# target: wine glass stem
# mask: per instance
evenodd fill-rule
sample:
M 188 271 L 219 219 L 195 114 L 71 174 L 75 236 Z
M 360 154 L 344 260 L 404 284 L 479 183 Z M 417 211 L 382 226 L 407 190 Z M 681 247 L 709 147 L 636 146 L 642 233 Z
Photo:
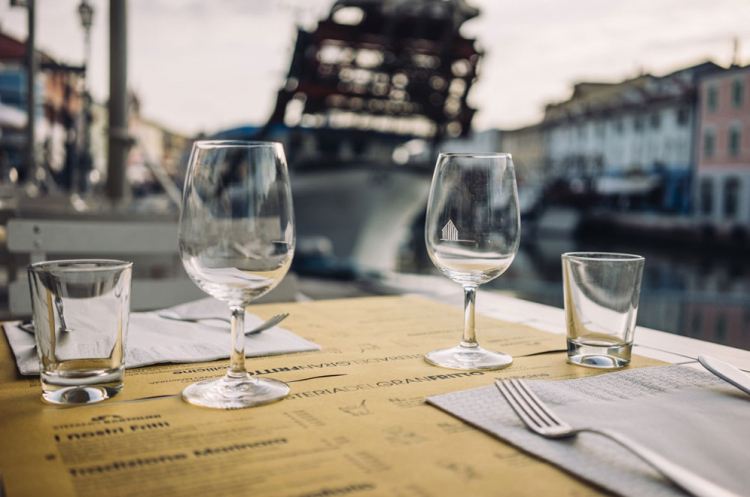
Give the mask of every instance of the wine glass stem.
M 463 336 L 461 342 L 461 346 L 464 347 L 474 348 L 478 346 L 475 333 L 475 305 L 477 286 L 472 286 L 468 285 L 464 287 L 465 300 L 464 303 L 464 327 Z
M 231 333 L 232 351 L 230 359 L 230 366 L 227 375 L 234 377 L 239 377 L 247 375 L 245 364 L 245 351 L 244 321 L 245 309 L 241 306 L 230 306 L 231 314 Z

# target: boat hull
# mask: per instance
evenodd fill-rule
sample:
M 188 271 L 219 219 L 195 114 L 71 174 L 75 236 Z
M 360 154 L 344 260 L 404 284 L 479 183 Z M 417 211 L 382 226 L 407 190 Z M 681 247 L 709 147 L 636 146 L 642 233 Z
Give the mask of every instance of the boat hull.
M 396 269 L 399 252 L 409 237 L 414 224 L 426 209 L 431 179 L 430 175 L 424 171 L 390 169 L 384 170 L 357 168 L 349 168 L 326 171 L 294 172 L 291 178 L 298 238 L 323 237 L 331 241 L 333 255 L 339 260 L 349 262 L 363 269 L 386 270 Z

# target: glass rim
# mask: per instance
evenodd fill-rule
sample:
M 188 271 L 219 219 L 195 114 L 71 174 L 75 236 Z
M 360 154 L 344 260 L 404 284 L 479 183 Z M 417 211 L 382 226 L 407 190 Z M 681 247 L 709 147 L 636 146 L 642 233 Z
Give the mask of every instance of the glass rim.
M 498 152 L 439 152 L 439 156 L 445 157 L 449 157 L 480 158 L 503 158 L 503 157 L 512 159 L 512 155 L 510 153 Z
M 632 262 L 645 261 L 645 257 L 640 255 L 624 253 L 610 252 L 567 252 L 562 254 L 561 258 L 566 259 L 584 261 L 607 262 Z
M 214 148 L 231 147 L 260 148 L 266 147 L 273 148 L 283 145 L 279 142 L 256 140 L 197 140 L 193 143 L 193 147 L 205 149 Z
M 26 269 L 35 272 L 53 271 L 68 272 L 77 272 L 84 271 L 88 272 L 95 271 L 107 271 L 127 269 L 133 267 L 133 262 L 113 259 L 68 259 L 66 260 L 61 260 L 45 261 L 29 264 Z

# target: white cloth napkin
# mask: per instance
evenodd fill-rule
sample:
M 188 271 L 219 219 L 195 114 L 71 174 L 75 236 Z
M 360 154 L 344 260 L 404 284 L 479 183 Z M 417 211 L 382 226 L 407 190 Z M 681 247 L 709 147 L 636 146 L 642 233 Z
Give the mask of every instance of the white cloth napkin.
M 131 313 L 125 348 L 125 368 L 133 368 L 160 363 L 183 363 L 204 362 L 228 358 L 231 347 L 229 324 L 218 321 L 208 321 L 197 323 L 180 322 L 159 317 L 157 312 Z M 322 347 L 283 328 L 277 326 L 245 338 L 245 352 L 247 357 L 255 357 L 318 350 Z M 39 365 L 33 335 L 20 329 L 17 323 L 5 323 L 4 328 L 21 374 L 30 375 L 39 374 Z M 177 312 L 188 310 L 191 315 L 230 315 L 227 306 L 213 298 L 209 298 L 171 308 Z M 85 357 L 103 357 L 96 344 L 81 345 L 71 341 L 68 346 L 81 347 L 77 350 L 59 350 L 58 355 L 78 354 Z M 246 312 L 245 319 L 246 330 L 250 330 L 265 320 Z
M 562 419 L 574 426 L 609 428 L 625 434 L 671 460 L 740 495 L 750 495 L 750 397 L 710 374 L 680 366 L 667 366 L 631 370 L 578 379 L 558 381 L 527 381 L 527 385 Z M 623 448 L 600 435 L 585 433 L 564 440 L 549 440 L 528 431 L 494 385 L 430 397 L 427 401 L 475 426 L 583 478 L 622 496 L 685 496 L 683 492 L 665 480 L 649 466 Z

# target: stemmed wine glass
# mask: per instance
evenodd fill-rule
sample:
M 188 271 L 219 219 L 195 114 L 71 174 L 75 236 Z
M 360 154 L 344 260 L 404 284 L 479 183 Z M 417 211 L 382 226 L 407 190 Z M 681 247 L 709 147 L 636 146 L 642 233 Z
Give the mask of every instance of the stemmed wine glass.
M 453 348 L 430 351 L 424 358 L 428 363 L 446 368 L 468 370 L 490 370 L 504 368 L 512 363 L 512 357 L 501 352 L 488 351 L 478 345 L 475 333 L 475 300 L 478 286 L 499 276 L 510 266 L 516 254 L 520 239 L 520 214 L 514 168 L 510 154 L 479 154 L 441 153 L 438 158 L 432 182 L 426 217 L 425 236 L 427 251 L 435 266 L 454 281 L 463 285 L 465 295 L 463 336 L 459 345 Z
M 294 255 L 295 233 L 291 192 L 286 161 L 282 145 L 278 143 L 231 141 L 197 141 L 193 146 L 187 170 L 181 208 L 179 238 L 181 259 L 188 275 L 206 293 L 228 304 L 231 315 L 231 352 L 229 369 L 222 379 L 198 382 L 187 387 L 182 395 L 187 402 L 204 407 L 229 409 L 257 406 L 280 400 L 288 394 L 289 386 L 277 380 L 252 378 L 245 368 L 244 314 L 246 305 L 276 287 L 288 271 Z

